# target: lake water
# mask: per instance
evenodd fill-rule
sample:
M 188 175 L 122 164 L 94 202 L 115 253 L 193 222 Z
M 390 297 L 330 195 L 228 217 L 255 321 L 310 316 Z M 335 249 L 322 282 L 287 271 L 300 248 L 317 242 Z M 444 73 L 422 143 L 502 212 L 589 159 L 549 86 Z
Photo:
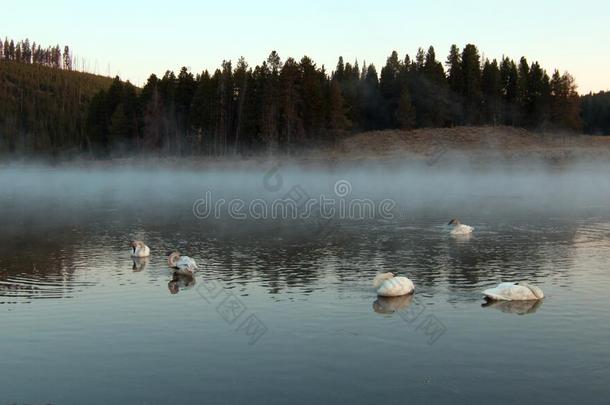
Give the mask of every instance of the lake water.
M 610 179 L 608 166 L 462 168 L 353 165 L 349 167 L 303 168 L 262 165 L 258 168 L 175 170 L 112 167 L 99 169 L 5 166 L 0 169 L 0 404 L 199 403 L 306 404 L 319 403 L 529 403 L 607 403 L 610 393 Z M 209 193 L 212 204 L 238 198 L 247 206 L 257 198 L 267 203 L 296 191 L 317 199 L 321 195 L 348 202 L 369 197 L 376 206 L 392 201 L 391 215 L 362 218 L 344 216 L 285 219 L 234 218 L 220 206 L 217 213 L 193 215 L 193 207 Z M 500 282 L 526 280 L 543 288 L 546 298 L 538 303 L 485 305 L 481 291 Z M 417 287 L 414 297 L 379 301 L 370 285 L 375 273 L 388 270 L 411 278 Z M 174 279 L 166 264 L 165 252 L 177 248 L 197 260 L 201 269 L 194 279 Z M 453 216 L 476 228 L 473 238 L 450 237 L 446 224 Z M 129 257 L 129 240 L 145 240 L 153 252 L 148 260 L 135 262 Z M 347 189 L 336 190 L 338 181 Z

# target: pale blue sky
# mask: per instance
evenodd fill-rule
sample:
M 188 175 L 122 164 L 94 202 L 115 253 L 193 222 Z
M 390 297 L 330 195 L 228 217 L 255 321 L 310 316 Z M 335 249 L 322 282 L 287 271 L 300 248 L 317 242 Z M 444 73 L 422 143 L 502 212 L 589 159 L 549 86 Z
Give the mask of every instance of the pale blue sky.
M 599 0 L 564 1 L 516 0 L 499 2 L 478 0 L 398 1 L 336 1 L 331 4 L 316 0 L 292 2 L 286 1 L 167 1 L 163 2 L 106 0 L 97 2 L 8 0 L 4 6 L 0 36 L 31 39 L 44 44 L 69 44 L 79 59 L 84 58 L 92 71 L 116 74 L 141 86 L 151 72 L 161 74 L 168 69 L 178 70 L 183 64 L 195 72 L 218 67 L 223 59 L 237 60 L 242 54 L 252 66 L 258 64 L 275 48 L 283 60 L 290 55 L 298 59 L 305 54 L 332 70 L 340 54 L 346 59 L 372 62 L 379 68 L 394 48 L 402 56 L 406 53 L 414 55 L 418 47 L 434 46 L 439 59 L 444 61 L 451 44 L 475 43 L 486 57 L 498 58 L 505 54 L 516 59 L 522 55 L 540 62 L 547 69 L 568 70 L 575 76 L 581 92 L 610 89 L 610 2 Z

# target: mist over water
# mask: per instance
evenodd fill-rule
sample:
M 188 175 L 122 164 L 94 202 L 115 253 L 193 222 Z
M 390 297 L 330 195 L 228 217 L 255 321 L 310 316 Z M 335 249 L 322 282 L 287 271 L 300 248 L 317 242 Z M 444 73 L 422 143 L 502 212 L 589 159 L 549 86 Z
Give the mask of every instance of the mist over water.
M 0 181 L 3 214 L 8 217 L 17 212 L 47 216 L 46 221 L 35 222 L 37 227 L 55 221 L 55 214 L 69 213 L 71 217 L 77 213 L 91 214 L 91 210 L 115 212 L 118 216 L 129 215 L 135 220 L 152 216 L 158 220 L 181 213 L 192 214 L 192 203 L 209 192 L 213 199 L 271 200 L 290 197 L 290 191 L 297 187 L 316 200 L 321 195 L 337 199 L 334 187 L 339 180 L 350 184 L 345 200 L 368 198 L 374 200 L 393 199 L 404 217 L 422 210 L 444 211 L 451 216 L 481 215 L 481 208 L 493 215 L 498 209 L 507 216 L 530 212 L 539 212 L 571 214 L 592 209 L 607 202 L 610 192 L 607 170 L 610 164 L 558 166 L 538 165 L 521 165 L 479 168 L 464 166 L 397 165 L 389 167 L 371 163 L 315 167 L 310 164 L 306 167 L 269 162 L 250 167 L 236 168 L 166 169 L 162 167 L 128 167 L 86 168 L 31 166 L 10 166 L 0 169 Z
M 463 163 L 415 164 L 352 163 L 323 165 L 270 162 L 253 165 L 175 169 L 151 165 L 95 167 L 6 165 L 0 168 L 0 348 L 0 355 L 11 373 L 0 373 L 3 400 L 19 403 L 206 402 L 307 403 L 335 401 L 355 403 L 421 401 L 469 403 L 491 395 L 500 402 L 568 403 L 577 400 L 600 404 L 608 396 L 610 320 L 607 263 L 610 246 L 610 165 L 585 162 L 571 165 L 511 164 L 476 166 Z M 204 218 L 195 216 L 193 206 L 209 192 L 211 200 L 274 201 L 297 191 L 315 199 L 322 195 L 347 204 L 356 199 L 393 202 L 392 216 L 279 219 L 232 218 L 226 211 Z M 543 288 L 546 298 L 536 305 L 496 304 L 482 307 L 481 291 L 500 282 L 526 280 Z M 409 276 L 417 287 L 411 300 L 378 300 L 371 286 L 372 277 L 383 270 Z M 176 248 L 196 259 L 202 269 L 193 281 L 173 279 L 165 261 L 165 252 Z M 238 318 L 230 319 L 209 291 L 220 285 L 217 297 L 236 297 L 245 309 Z M 128 242 L 139 238 L 151 246 L 152 257 L 139 263 L 130 259 Z M 455 217 L 476 228 L 472 238 L 451 238 L 446 222 Z M 253 314 L 267 330 L 253 343 L 239 326 Z M 439 328 L 430 330 L 424 320 L 437 320 Z M 338 181 L 347 187 L 337 192 Z

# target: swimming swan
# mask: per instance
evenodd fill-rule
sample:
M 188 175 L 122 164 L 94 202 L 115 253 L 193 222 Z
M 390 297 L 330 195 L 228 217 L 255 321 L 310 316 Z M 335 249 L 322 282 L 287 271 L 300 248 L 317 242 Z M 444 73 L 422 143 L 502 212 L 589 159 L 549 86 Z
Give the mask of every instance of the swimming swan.
M 496 287 L 483 291 L 484 296 L 492 300 L 515 301 L 519 301 L 538 300 L 544 298 L 544 293 L 540 288 L 526 283 L 516 283 L 509 282 L 505 283 L 501 283 Z
M 174 269 L 176 273 L 181 274 L 187 275 L 191 275 L 197 271 L 198 267 L 194 259 L 187 256 L 181 256 L 180 252 L 175 251 L 168 254 L 168 265 Z
M 447 224 L 450 225 L 454 225 L 454 226 L 450 233 L 453 235 L 467 235 L 472 233 L 474 229 L 473 227 L 467 225 L 461 224 L 461 222 L 457 219 L 453 219 Z
M 135 240 L 130 243 L 130 247 L 132 248 L 131 256 L 134 257 L 147 257 L 150 255 L 150 251 L 149 247 L 144 244 L 144 243 L 140 241 Z
M 383 297 L 395 297 L 410 294 L 414 292 L 414 285 L 412 281 L 405 277 L 396 277 L 391 271 L 386 273 L 378 274 L 374 279 L 373 286 L 377 291 L 377 295 Z

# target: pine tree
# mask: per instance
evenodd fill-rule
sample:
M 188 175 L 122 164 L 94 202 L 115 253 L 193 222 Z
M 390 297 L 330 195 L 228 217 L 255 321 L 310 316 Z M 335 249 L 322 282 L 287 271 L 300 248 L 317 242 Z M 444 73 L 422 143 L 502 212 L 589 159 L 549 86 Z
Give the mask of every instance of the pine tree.
M 398 121 L 399 128 L 404 129 L 410 129 L 414 128 L 416 121 L 416 112 L 411 100 L 408 83 L 406 81 L 402 81 L 400 88 L 400 97 L 397 110 L 395 112 L 397 123 Z
M 142 131 L 142 140 L 141 144 L 143 148 L 152 150 L 161 148 L 165 123 L 164 114 L 161 96 L 159 92 L 159 80 L 156 75 L 152 74 L 143 88 L 140 96 L 139 103 L 143 106 L 142 121 L 143 126 Z
M 175 103 L 177 122 L 178 127 L 181 133 L 184 134 L 187 128 L 187 121 L 192 99 L 197 87 L 194 76 L 186 67 L 182 67 L 177 78 L 175 92 Z
M 234 95 L 233 72 L 231 61 L 223 61 L 218 83 L 217 91 L 218 97 L 218 122 L 217 126 L 219 153 L 223 155 L 227 153 L 234 127 L 233 123 L 234 101 Z
M 8 61 L 11 57 L 10 52 L 10 45 L 7 39 L 5 37 L 4 46 L 3 44 L 4 59 Z
M 518 117 L 516 121 L 517 125 L 527 125 L 528 110 L 529 108 L 530 102 L 528 90 L 529 90 L 529 65 L 525 57 L 522 57 L 519 62 L 518 69 L 517 94 Z
M 15 59 L 15 44 L 13 40 L 12 39 L 8 45 L 8 58 L 6 58 L 6 59 L 14 61 Z
M 298 87 L 300 94 L 301 115 L 303 124 L 303 134 L 313 139 L 320 138 L 326 125 L 325 120 L 325 102 L 323 92 L 325 77 L 321 70 L 317 69 L 315 63 L 308 57 L 304 55 L 299 64 L 301 74 Z
M 22 55 L 21 42 L 17 42 L 16 46 L 15 47 L 15 59 L 13 59 L 17 62 L 22 62 Z
M 281 145 L 285 150 L 289 151 L 292 144 L 302 141 L 304 133 L 303 120 L 300 113 L 302 105 L 301 92 L 301 80 L 300 82 L 301 70 L 299 64 L 292 58 L 288 58 L 282 67 L 279 78 L 280 114 L 280 136 Z
M 235 70 L 233 84 L 234 82 L 235 108 L 235 116 L 234 133 L 235 133 L 233 145 L 233 153 L 237 153 L 240 141 L 241 141 L 240 137 L 243 131 L 244 123 L 248 112 L 245 108 L 249 89 L 248 89 L 251 76 L 251 73 L 248 69 L 248 65 L 244 58 L 240 57 Z
M 268 150 L 272 153 L 276 150 L 279 145 L 280 98 L 279 89 L 279 78 L 282 67 L 282 63 L 280 58 L 276 51 L 272 51 L 267 60 L 262 67 L 262 103 L 264 107 L 261 117 L 261 130 L 263 138 Z
M 599 135 L 610 135 L 610 91 L 601 91 L 595 94 L 590 93 L 582 97 L 581 105 L 582 111 L 582 122 L 585 133 Z
M 328 127 L 335 136 L 350 128 L 351 123 L 347 117 L 345 102 L 343 97 L 338 79 L 330 80 L 329 97 L 329 108 Z
M 537 128 L 546 124 L 549 118 L 550 102 L 550 85 L 548 76 L 536 61 L 530 66 L 529 75 L 527 83 L 527 90 L 526 121 L 527 125 Z
M 416 55 L 415 63 L 415 67 L 417 71 L 422 71 L 424 66 L 425 60 L 425 55 L 423 49 L 420 47 L 417 52 Z
M 362 95 L 361 99 L 362 122 L 363 128 L 368 130 L 381 129 L 383 121 L 381 96 L 379 88 L 379 79 L 374 65 L 370 64 L 366 69 L 366 73 L 364 78 L 360 83 L 360 91 Z
M 483 97 L 483 103 L 485 115 L 485 121 L 493 125 L 499 125 L 501 118 L 501 110 L 502 84 L 500 70 L 497 62 L 494 58 L 493 62 L 485 61 L 482 73 L 481 86 Z
M 337 64 L 336 69 L 333 75 L 333 79 L 334 78 L 340 82 L 344 82 L 346 74 L 345 69 L 344 61 L 342 56 L 340 56 Z
M 192 132 L 193 142 L 193 148 L 198 149 L 200 153 L 206 153 L 211 154 L 215 152 L 217 121 L 217 110 L 218 106 L 217 99 L 217 89 L 220 76 L 220 72 L 215 73 L 213 78 L 206 69 L 199 77 L 197 81 L 197 88 L 193 96 L 189 117 L 190 128 Z
M 463 84 L 461 55 L 460 54 L 459 49 L 456 45 L 452 45 L 450 49 L 449 55 L 445 64 L 446 64 L 448 72 L 447 79 L 450 90 L 455 94 L 461 95 L 463 92 Z
M 89 104 L 88 109 L 86 123 L 87 145 L 89 150 L 94 151 L 100 151 L 105 145 L 107 126 L 106 95 L 106 91 L 101 90 L 93 96 Z
M 115 109 L 110 118 L 110 121 L 108 129 L 108 140 L 109 144 L 112 148 L 116 148 L 124 145 L 121 143 L 128 137 L 129 131 L 129 121 L 125 113 L 124 107 L 121 102 Z
M 400 96 L 400 88 L 398 83 L 401 66 L 397 52 L 393 51 L 391 55 L 387 59 L 386 65 L 382 69 L 379 83 L 380 93 L 383 100 L 383 119 L 380 123 L 381 126 L 387 128 L 394 128 L 398 126 L 396 119 L 395 113 L 398 107 Z
M 29 41 L 30 40 L 26 38 L 22 45 L 22 58 L 25 63 L 31 63 L 32 53 L 31 46 Z
M 503 102 L 503 123 L 507 125 L 517 125 L 519 114 L 519 108 L 517 103 L 518 99 L 518 82 L 519 78 L 517 66 L 514 61 L 506 57 L 503 57 L 500 68 L 500 72 Z
M 463 90 L 462 95 L 464 99 L 465 109 L 465 122 L 468 124 L 475 124 L 480 122 L 480 110 L 482 97 L 480 85 L 481 72 L 480 63 L 480 58 L 478 50 L 473 44 L 467 44 L 463 50 L 461 59 L 461 67 L 463 83 Z
M 70 53 L 69 47 L 67 45 L 64 47 L 63 58 L 63 68 L 67 70 L 72 70 L 72 57 Z
M 560 75 L 558 70 L 555 70 L 550 82 L 551 96 L 551 121 L 560 128 L 565 128 L 578 131 L 582 129 L 582 126 L 580 102 L 573 77 L 567 73 Z
M 136 87 L 128 81 L 123 84 L 123 95 L 122 102 L 123 112 L 125 116 L 126 124 L 126 141 L 129 146 L 139 148 L 141 143 L 140 134 L 141 120 L 139 102 Z
M 434 48 L 430 46 L 426 54 L 424 63 L 423 70 L 426 76 L 431 82 L 444 86 L 447 82 L 445 72 L 441 62 L 436 60 L 435 52 Z
M 459 48 L 455 44 L 450 47 L 450 52 L 445 63 L 448 72 L 447 76 L 447 80 L 449 91 L 448 102 L 449 100 L 449 110 L 448 112 L 450 125 L 456 125 L 464 123 L 463 92 L 464 92 L 463 85 L 462 61 Z
M 350 122 L 351 128 L 358 129 L 363 128 L 363 120 L 361 107 L 362 103 L 360 99 L 361 94 L 360 91 L 360 69 L 357 59 L 353 66 L 348 62 L 345 66 L 345 80 L 340 83 L 343 97 L 345 101 L 347 110 L 347 118 Z
M 55 68 L 61 68 L 61 59 L 62 61 L 61 52 L 58 44 L 55 47 L 51 48 L 51 56 L 50 65 Z

